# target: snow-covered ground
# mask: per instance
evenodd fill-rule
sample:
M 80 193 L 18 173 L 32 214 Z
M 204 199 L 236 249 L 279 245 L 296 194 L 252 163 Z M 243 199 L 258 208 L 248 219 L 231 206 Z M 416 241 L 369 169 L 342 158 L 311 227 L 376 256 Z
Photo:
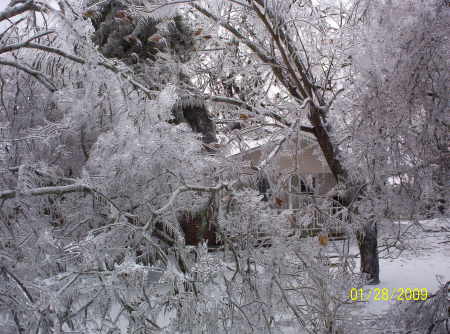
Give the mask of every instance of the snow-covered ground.
M 381 247 L 380 260 L 380 276 L 381 284 L 362 287 L 365 289 L 386 288 L 390 290 L 402 288 L 421 289 L 426 288 L 429 294 L 435 293 L 440 284 L 450 280 L 450 219 L 433 219 L 435 220 L 421 221 L 419 226 L 407 221 L 399 222 L 393 224 L 385 224 L 380 227 L 379 243 Z M 381 315 L 388 310 L 393 301 L 376 301 L 372 298 L 367 302 L 358 303 L 346 320 L 357 319 L 369 320 Z M 392 242 L 392 238 L 399 232 L 406 233 L 401 245 L 407 249 L 401 252 L 393 249 L 388 252 L 382 249 L 385 241 Z M 161 313 L 157 322 L 162 327 L 166 327 L 174 315 L 174 311 L 167 313 Z M 297 326 L 292 326 L 289 320 L 281 330 L 287 334 L 297 334 L 302 333 Z M 126 333 L 127 321 L 122 317 L 119 322 L 122 333 Z M 350 249 L 350 254 L 356 255 L 359 251 L 355 244 Z M 117 306 L 111 316 L 112 320 L 117 316 L 118 307 Z M 334 242 L 335 246 L 342 247 L 342 242 Z M 282 316 L 281 314 L 278 325 L 283 326 Z M 360 268 L 355 268 L 357 273 Z
M 399 254 L 393 254 L 394 258 L 386 258 L 389 253 L 381 251 L 380 257 L 380 277 L 381 283 L 375 286 L 366 286 L 365 289 L 384 288 L 392 289 L 405 288 L 426 288 L 430 294 L 436 292 L 440 284 L 450 280 L 450 219 L 435 219 L 420 222 L 425 231 L 409 222 L 400 222 L 401 231 L 408 231 L 410 235 L 407 243 L 413 249 L 408 249 Z M 387 310 L 389 305 L 394 302 L 384 301 L 374 301 L 372 297 L 363 307 L 364 313 L 379 314 Z M 381 233 L 381 244 L 389 232 L 385 228 Z

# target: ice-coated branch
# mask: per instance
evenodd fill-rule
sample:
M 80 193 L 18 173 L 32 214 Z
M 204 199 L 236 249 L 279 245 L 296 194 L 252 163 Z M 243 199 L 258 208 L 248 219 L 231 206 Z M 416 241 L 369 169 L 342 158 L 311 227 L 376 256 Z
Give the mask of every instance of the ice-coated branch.
M 243 101 L 237 99 L 224 96 L 219 96 L 211 96 L 204 98 L 213 102 L 225 103 L 236 106 L 242 107 L 259 115 L 263 115 L 271 118 L 284 125 L 285 126 L 289 127 L 293 124 L 276 113 L 272 111 L 263 110 L 259 108 L 254 107 L 247 103 Z M 314 128 L 306 126 L 300 126 L 301 131 L 309 133 L 314 134 Z M 305 99 L 306 103 L 303 103 L 298 109 L 303 109 L 312 99 Z
M 55 30 L 46 30 L 48 31 L 41 32 L 27 39 L 26 41 L 14 44 L 11 44 L 0 48 L 0 54 L 7 52 L 9 52 L 25 47 L 31 45 L 30 41 L 31 42 L 36 39 L 47 35 L 55 32 Z
M 7 20 L 13 17 L 21 14 L 29 10 L 39 10 L 39 7 L 35 4 L 33 0 L 29 0 L 21 4 L 15 5 L 17 6 L 8 7 L 0 13 L 0 22 L 6 20 Z
M 237 99 L 224 96 L 212 96 L 205 98 L 208 100 L 215 102 L 225 103 L 236 106 L 244 108 L 250 111 L 255 112 L 255 114 L 262 115 L 270 117 L 286 126 L 290 126 L 291 124 L 290 122 L 284 119 L 279 115 L 273 112 L 259 109 L 259 108 L 254 107 L 243 101 Z
M 61 181 L 69 184 L 73 184 L 77 183 L 77 179 L 71 178 L 62 177 L 55 175 L 51 174 L 43 170 L 39 169 L 35 169 L 34 171 L 37 175 L 55 180 Z M 10 167 L 4 170 L 4 171 L 8 171 L 12 173 L 17 173 L 19 170 L 20 166 L 13 166 L 15 167 Z
M 2 65 L 14 67 L 30 75 L 36 79 L 44 85 L 49 91 L 54 92 L 57 90 L 55 86 L 47 76 L 41 72 L 33 69 L 27 66 L 28 65 L 23 65 L 16 62 L 10 61 L 3 59 L 0 58 L 0 64 Z
M 84 184 L 72 184 L 74 185 L 57 186 L 36 188 L 28 190 L 23 194 L 29 196 L 56 195 L 60 195 L 68 193 L 88 191 L 92 191 L 92 188 Z M 18 191 L 14 190 L 8 190 L 0 192 L 0 199 L 10 199 L 18 197 Z
M 308 87 L 308 80 L 305 81 L 306 75 L 303 71 L 300 72 L 301 78 L 298 77 L 290 61 L 286 51 L 280 40 L 280 37 L 277 31 L 274 30 L 271 24 L 264 13 L 263 14 L 257 4 L 252 0 L 252 5 L 256 13 L 265 26 L 272 38 L 275 42 L 280 53 L 283 59 L 283 61 L 288 70 L 289 74 L 294 81 L 297 86 L 299 91 L 303 98 L 307 98 L 311 95 L 311 91 Z
M 231 25 L 229 23 L 225 22 L 209 11 L 201 6 L 194 3 L 190 3 L 191 6 L 203 15 L 216 23 L 220 25 L 241 41 L 243 43 L 252 51 L 253 51 L 260 60 L 264 63 L 270 65 L 274 74 L 279 81 L 290 93 L 294 97 L 301 99 L 295 87 L 290 84 L 286 79 L 282 71 L 282 67 L 276 61 L 273 57 L 269 56 L 266 52 L 253 42 L 242 34 L 235 28 Z
M 89 192 L 96 195 L 101 197 L 118 211 L 119 213 L 124 215 L 128 220 L 134 220 L 138 217 L 129 213 L 124 212 L 111 200 L 106 196 L 96 189 L 88 185 L 80 183 L 75 183 L 68 185 L 43 187 L 26 190 L 24 193 L 20 193 L 16 190 L 8 190 L 0 192 L 0 199 L 6 200 L 16 198 L 20 194 L 27 196 L 59 195 L 68 193 L 81 192 Z M 68 181 L 71 183 L 76 181 L 72 179 L 67 179 L 63 178 L 62 180 Z M 44 176 L 51 176 L 47 174 L 41 174 Z M 39 174 L 39 170 L 35 172 Z
M 292 135 L 293 131 L 293 130 L 297 128 L 298 120 L 293 124 L 292 124 L 290 128 L 288 133 L 285 135 L 283 137 L 276 145 L 274 149 L 270 152 L 266 159 L 262 160 L 255 168 L 259 171 L 261 170 L 277 155 L 285 141 Z M 300 109 L 302 109 L 307 106 L 307 104 L 311 102 L 311 98 L 306 98 L 300 107 Z M 313 129 L 310 131 L 314 131 Z
M 133 220 L 137 218 L 136 216 L 128 213 L 124 213 L 117 205 L 100 192 L 88 185 L 80 183 L 68 185 L 45 187 L 30 189 L 23 193 L 23 195 L 28 196 L 57 195 L 76 192 L 88 192 L 96 194 L 103 198 L 128 219 Z M 189 191 L 210 192 L 215 192 L 224 189 L 231 189 L 235 182 L 230 183 L 221 183 L 215 186 L 209 187 L 205 186 L 191 185 L 186 184 L 179 187 L 174 191 L 165 205 L 152 213 L 155 215 L 160 215 L 173 205 L 174 202 L 181 193 Z M 8 190 L 0 192 L 0 199 L 4 200 L 16 198 L 19 193 L 17 190 Z
M 34 302 L 32 295 L 29 292 L 23 283 L 11 272 L 5 267 L 1 268 L 1 270 L 5 273 L 18 285 L 20 289 L 30 302 L 33 304 Z
M 265 51 L 243 35 L 235 28 L 229 24 L 220 19 L 212 13 L 200 6 L 194 3 L 189 4 L 195 9 L 205 16 L 221 25 L 224 28 L 234 35 L 248 47 L 264 62 L 270 64 L 273 62 L 273 59 L 265 53 Z
M 178 5 L 186 3 L 190 3 L 195 0 L 174 0 L 164 3 L 149 4 L 145 7 L 147 7 L 150 9 L 147 11 L 145 11 L 147 15 L 157 11 L 161 9 L 162 8 L 173 5 Z
M 30 41 L 38 37 L 34 37 L 24 42 L 6 46 L 0 49 L 0 54 L 3 53 L 13 51 L 22 48 L 27 48 L 36 49 L 61 56 L 75 62 L 83 65 L 87 63 L 86 59 L 75 55 L 70 54 L 60 49 L 36 43 L 32 43 Z M 151 96 L 154 92 L 143 85 L 118 69 L 117 67 L 107 62 L 103 61 L 98 61 L 97 65 L 101 66 L 117 74 L 119 74 L 131 84 L 131 85 L 145 93 L 147 96 Z M 39 74 L 44 75 L 40 72 L 31 69 L 25 68 L 19 68 L 25 71 L 27 69 L 29 74 L 35 77 Z M 52 88 L 45 84 L 40 80 L 44 85 L 52 91 L 56 91 L 56 88 Z M 53 32 L 54 31 L 47 31 L 46 34 Z M 11 63 L 10 66 L 14 66 Z M 43 33 L 39 35 L 44 35 Z
M 300 312 L 299 308 L 295 305 L 293 305 L 286 294 L 285 290 L 282 286 L 278 278 L 274 276 L 274 281 L 279 289 L 282 295 L 283 299 L 291 310 L 295 316 L 301 327 L 309 333 L 312 333 L 307 327 Z
M 287 23 L 282 18 L 278 16 L 275 19 L 274 15 L 275 16 L 262 0 L 253 0 L 253 2 L 257 4 L 264 9 L 264 13 L 266 20 L 271 22 L 278 21 L 277 28 L 273 30 L 273 34 L 276 36 L 279 41 L 283 43 L 286 48 L 285 54 L 290 56 L 296 68 L 300 75 L 300 79 L 306 90 L 313 94 L 314 91 L 313 86 L 311 82 L 308 77 L 308 70 L 305 66 L 301 60 L 299 55 L 289 34 L 285 33 L 285 30 L 280 28 Z M 306 57 L 308 57 L 305 49 L 304 49 Z M 284 47 L 282 46 L 282 47 L 284 51 Z
M 188 185 L 186 184 L 179 187 L 173 192 L 168 201 L 164 206 L 154 212 L 155 215 L 159 215 L 166 211 L 167 209 L 171 207 L 176 199 L 181 193 L 189 191 L 210 192 L 216 192 L 222 189 L 231 189 L 234 183 L 235 182 L 231 183 L 219 183 L 218 185 L 210 187 L 193 185 Z

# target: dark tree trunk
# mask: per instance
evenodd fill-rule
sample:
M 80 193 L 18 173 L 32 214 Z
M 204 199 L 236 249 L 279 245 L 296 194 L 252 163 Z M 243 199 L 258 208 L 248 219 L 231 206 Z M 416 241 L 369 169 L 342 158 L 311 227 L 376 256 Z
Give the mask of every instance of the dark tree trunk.
M 216 131 L 216 127 L 214 121 L 210 117 L 209 112 L 203 100 L 204 99 L 188 96 L 184 96 L 179 99 L 172 109 L 172 113 L 175 118 L 171 123 L 178 124 L 182 122 L 187 122 L 191 128 L 193 132 L 202 134 L 202 141 L 206 144 L 217 142 Z
M 200 242 L 207 241 L 208 246 L 212 247 L 219 245 L 216 236 L 216 225 L 210 212 L 212 209 L 210 206 L 202 210 L 195 212 L 186 211 L 181 214 L 179 220 L 180 225 L 185 235 L 185 241 L 186 245 L 192 245 L 197 246 Z
M 365 224 L 361 231 L 357 231 L 357 239 L 361 257 L 360 264 L 362 273 L 367 275 L 367 277 L 369 284 L 379 284 L 379 261 L 377 245 L 377 223 L 374 221 Z
M 262 201 L 268 201 L 270 196 L 270 183 L 269 183 L 267 175 L 265 175 L 265 173 L 261 171 L 259 171 L 257 177 L 257 185 L 259 193 L 263 195 L 263 197 Z
M 320 147 L 335 178 L 338 183 L 345 184 L 347 188 L 347 194 L 341 203 L 352 212 L 357 212 L 358 198 L 363 190 L 362 186 L 350 181 L 349 173 L 338 158 L 338 151 L 328 134 L 322 119 L 320 110 L 315 109 L 310 111 L 310 121 L 314 129 L 314 133 Z M 377 247 L 377 223 L 371 220 L 361 227 L 357 233 L 357 237 L 361 260 L 361 272 L 367 275 L 368 279 L 371 284 L 379 284 L 379 259 Z

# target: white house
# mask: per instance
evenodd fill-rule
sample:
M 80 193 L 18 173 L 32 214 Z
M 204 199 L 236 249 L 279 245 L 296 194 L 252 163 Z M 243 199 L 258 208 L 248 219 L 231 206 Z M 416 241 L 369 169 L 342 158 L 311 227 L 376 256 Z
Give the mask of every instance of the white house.
M 336 182 L 315 139 L 312 136 L 304 135 L 297 140 L 285 141 L 276 155 L 267 165 L 264 176 L 270 186 L 270 190 L 260 188 L 267 188 L 267 185 L 261 187 L 261 176 L 254 167 L 261 163 L 272 152 L 279 142 L 270 142 L 239 153 L 232 156 L 232 158 L 237 160 L 241 165 L 241 172 L 244 179 L 250 184 L 256 185 L 258 176 L 259 190 L 263 192 L 268 192 L 276 203 L 279 208 L 285 208 L 294 209 L 299 208 L 301 199 L 309 196 L 313 193 L 317 196 L 323 196 L 335 186 Z
M 340 205 L 338 201 L 328 198 L 324 200 L 326 194 L 336 185 L 336 181 L 314 137 L 306 135 L 294 140 L 284 142 L 276 155 L 269 161 L 264 169 L 264 175 L 259 175 L 256 167 L 269 156 L 280 142 L 270 142 L 231 156 L 240 163 L 243 183 L 251 186 L 265 194 L 265 199 L 270 200 L 273 207 L 282 210 L 291 210 L 288 219 L 291 227 L 300 231 L 300 235 L 313 235 L 325 233 L 327 241 L 329 237 L 341 239 L 345 237 L 342 228 L 342 222 L 349 220 L 348 211 Z

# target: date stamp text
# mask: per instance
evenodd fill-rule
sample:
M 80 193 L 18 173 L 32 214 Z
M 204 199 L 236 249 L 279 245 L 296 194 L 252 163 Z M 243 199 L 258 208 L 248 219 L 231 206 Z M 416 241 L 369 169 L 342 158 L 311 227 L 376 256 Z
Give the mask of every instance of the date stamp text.
M 372 300 L 377 301 L 394 301 L 392 300 L 401 301 L 424 301 L 429 298 L 429 294 L 427 288 L 378 288 L 370 289 L 356 288 L 352 288 L 349 292 L 349 298 L 353 301 L 368 301 Z

